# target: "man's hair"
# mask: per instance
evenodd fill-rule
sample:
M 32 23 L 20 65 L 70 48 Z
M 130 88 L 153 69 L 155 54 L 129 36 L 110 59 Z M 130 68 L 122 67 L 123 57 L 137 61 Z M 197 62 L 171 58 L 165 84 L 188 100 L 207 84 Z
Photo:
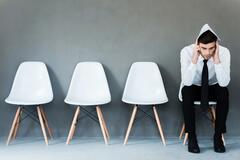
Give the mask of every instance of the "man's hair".
M 198 39 L 198 43 L 200 43 L 207 44 L 212 42 L 216 42 L 218 38 L 217 37 L 216 35 L 209 30 L 205 32 L 201 35 L 200 36 Z

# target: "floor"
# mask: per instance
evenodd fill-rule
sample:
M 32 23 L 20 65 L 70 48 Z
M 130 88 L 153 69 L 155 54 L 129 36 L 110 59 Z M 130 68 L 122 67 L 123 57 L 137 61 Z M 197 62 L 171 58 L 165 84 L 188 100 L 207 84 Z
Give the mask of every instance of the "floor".
M 73 139 L 71 144 L 67 146 L 65 143 L 66 138 L 60 138 L 51 140 L 49 146 L 45 146 L 43 138 L 18 138 L 8 146 L 5 145 L 5 139 L 1 139 L 0 144 L 0 160 L 22 160 L 28 160 L 32 159 L 37 160 L 51 160 L 55 159 L 62 160 L 71 160 L 75 159 L 90 160 L 111 160 L 136 160 L 134 159 L 143 160 L 159 160 L 163 159 L 172 160 L 182 160 L 180 159 L 189 160 L 195 159 L 199 160 L 203 159 L 205 160 L 209 159 L 210 160 L 240 160 L 240 138 L 226 138 L 226 146 L 227 152 L 222 154 L 223 153 L 214 153 L 212 145 L 212 140 L 205 138 L 200 138 L 198 139 L 201 150 L 201 154 L 194 154 L 187 152 L 187 146 L 183 146 L 181 141 L 176 138 L 167 138 L 167 146 L 163 146 L 159 138 L 140 139 L 136 139 L 130 138 L 127 145 L 123 147 L 123 139 L 112 139 L 109 145 L 105 145 L 102 138 L 77 138 Z

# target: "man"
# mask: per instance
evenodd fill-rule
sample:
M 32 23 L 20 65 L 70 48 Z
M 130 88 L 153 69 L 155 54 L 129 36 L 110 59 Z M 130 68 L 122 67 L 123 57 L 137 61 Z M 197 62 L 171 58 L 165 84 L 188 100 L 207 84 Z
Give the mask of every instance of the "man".
M 230 81 L 230 53 L 228 49 L 224 47 L 219 45 L 220 40 L 217 34 L 212 30 L 208 24 L 205 24 L 202 28 L 196 40 L 195 44 L 190 45 L 185 47 L 181 50 L 181 56 L 180 60 L 181 64 L 181 77 L 182 81 L 180 89 L 179 96 L 180 100 L 182 100 L 182 107 L 185 125 L 185 132 L 189 133 L 188 147 L 188 151 L 194 153 L 200 153 L 200 149 L 198 145 L 195 126 L 195 114 L 194 101 L 200 101 L 202 109 L 206 110 L 208 106 L 209 108 L 208 101 L 217 101 L 216 110 L 215 132 L 213 137 L 214 145 L 214 151 L 220 153 L 225 152 L 225 148 L 222 139 L 222 134 L 226 132 L 226 121 L 229 108 L 229 95 L 227 87 Z

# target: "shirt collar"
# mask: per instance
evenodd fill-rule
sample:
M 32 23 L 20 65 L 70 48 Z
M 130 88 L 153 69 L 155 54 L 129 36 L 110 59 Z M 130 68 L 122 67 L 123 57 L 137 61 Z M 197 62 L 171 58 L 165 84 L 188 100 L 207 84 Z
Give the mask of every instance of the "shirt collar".
M 198 61 L 203 62 L 204 59 L 200 53 L 198 60 Z M 210 62 L 208 61 L 213 62 L 213 58 L 212 57 L 207 61 Z

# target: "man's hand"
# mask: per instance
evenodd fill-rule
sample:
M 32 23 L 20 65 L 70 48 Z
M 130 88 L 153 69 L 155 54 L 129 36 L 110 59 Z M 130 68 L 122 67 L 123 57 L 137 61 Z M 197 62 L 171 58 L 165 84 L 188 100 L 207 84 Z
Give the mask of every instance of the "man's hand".
M 213 60 L 215 64 L 216 64 L 220 63 L 219 54 L 219 43 L 220 42 L 216 41 L 216 47 L 215 52 L 213 56 Z
M 192 63 L 195 64 L 197 63 L 198 59 L 198 58 L 200 54 L 199 51 L 200 53 L 200 48 L 198 44 L 197 45 L 197 41 L 194 46 L 193 50 Z

